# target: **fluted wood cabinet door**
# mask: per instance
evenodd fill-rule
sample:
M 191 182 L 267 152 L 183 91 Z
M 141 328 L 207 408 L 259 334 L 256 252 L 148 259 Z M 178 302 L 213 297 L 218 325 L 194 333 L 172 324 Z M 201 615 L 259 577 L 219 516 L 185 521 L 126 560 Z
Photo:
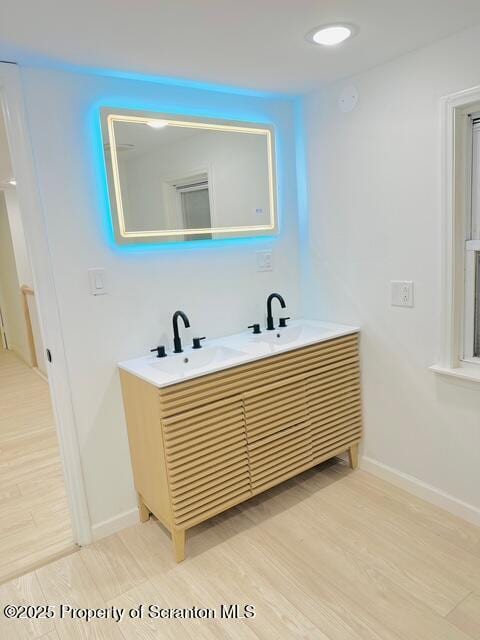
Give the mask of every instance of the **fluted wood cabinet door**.
M 362 423 L 359 361 L 357 336 L 352 336 L 351 340 L 343 344 L 330 359 L 327 368 L 321 366 L 306 379 L 306 396 L 309 416 L 311 422 L 312 446 L 314 462 L 318 462 L 336 454 L 342 447 L 346 449 L 352 443 L 361 439 Z
M 189 527 L 212 516 L 249 497 L 251 493 L 244 413 L 241 396 L 234 396 L 162 419 L 165 447 L 165 455 L 174 523 L 178 527 Z
M 256 493 L 276 484 L 285 478 L 294 475 L 304 468 L 311 466 L 313 458 L 312 451 L 310 421 L 308 415 L 305 380 L 287 379 L 280 385 L 267 385 L 244 394 L 244 405 L 252 491 Z

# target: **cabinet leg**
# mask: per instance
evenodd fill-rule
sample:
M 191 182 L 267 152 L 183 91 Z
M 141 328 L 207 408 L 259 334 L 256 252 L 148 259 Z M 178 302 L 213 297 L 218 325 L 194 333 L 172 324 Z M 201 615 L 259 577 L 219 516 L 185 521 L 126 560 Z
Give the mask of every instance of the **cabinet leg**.
M 171 533 L 175 559 L 178 563 L 183 561 L 185 558 L 185 529 L 172 529 Z
M 141 496 L 138 496 L 138 504 L 140 520 L 143 523 L 148 521 L 150 516 L 150 512 L 149 510 L 143 502 Z
M 358 443 L 351 445 L 349 449 L 348 450 L 349 461 L 350 465 L 353 470 L 357 469 L 359 465 L 358 454 L 359 447 Z

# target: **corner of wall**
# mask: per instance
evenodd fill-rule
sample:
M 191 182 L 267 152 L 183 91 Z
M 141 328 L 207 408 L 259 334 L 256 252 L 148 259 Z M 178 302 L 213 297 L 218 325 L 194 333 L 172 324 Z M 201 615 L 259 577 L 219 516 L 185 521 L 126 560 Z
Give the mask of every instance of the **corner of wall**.
M 99 523 L 92 525 L 92 538 L 94 542 L 100 539 L 111 535 L 120 531 L 125 528 L 135 525 L 139 522 L 139 517 L 138 508 L 134 508 L 116 515 Z
M 300 295 L 302 316 L 307 318 L 309 309 L 307 303 L 308 297 L 306 294 L 308 287 L 310 270 L 309 243 L 309 202 L 307 172 L 307 152 L 305 122 L 305 101 L 303 96 L 297 96 L 294 101 L 295 150 L 297 193 L 298 225 L 299 225 Z
M 428 484 L 421 481 L 416 478 L 368 457 L 361 457 L 360 462 L 360 468 L 398 487 L 415 496 L 449 512 L 477 526 L 480 526 L 480 509 L 474 506 L 456 498 Z

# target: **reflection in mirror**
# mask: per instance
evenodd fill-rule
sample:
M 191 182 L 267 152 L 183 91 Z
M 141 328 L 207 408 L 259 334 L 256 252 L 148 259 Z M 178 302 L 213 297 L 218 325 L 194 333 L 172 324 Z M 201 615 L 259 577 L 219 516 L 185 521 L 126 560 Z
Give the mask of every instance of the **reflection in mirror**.
M 277 229 L 274 163 L 274 140 L 272 128 L 268 126 L 181 118 L 168 115 L 155 115 L 128 111 L 114 112 L 106 108 L 102 114 L 102 128 L 112 216 L 117 242 L 172 242 L 275 234 Z

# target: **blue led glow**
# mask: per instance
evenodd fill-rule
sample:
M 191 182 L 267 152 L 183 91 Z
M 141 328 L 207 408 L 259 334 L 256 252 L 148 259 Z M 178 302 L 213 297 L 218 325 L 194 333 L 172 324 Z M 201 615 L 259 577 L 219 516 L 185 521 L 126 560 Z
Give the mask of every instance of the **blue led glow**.
M 309 217 L 308 191 L 307 170 L 306 145 L 306 140 L 303 111 L 304 107 L 303 98 L 297 97 L 294 104 L 295 142 L 296 164 L 297 195 L 300 239 L 304 246 L 308 245 Z
M 147 242 L 129 245 L 118 244 L 115 239 L 111 214 L 101 128 L 100 111 L 102 107 L 143 110 L 153 112 L 241 121 L 262 124 L 275 124 L 263 109 L 260 100 L 251 110 L 239 108 L 237 101 L 226 108 L 212 103 L 213 96 L 209 95 L 207 100 L 202 98 L 199 89 L 218 92 L 221 103 L 230 95 L 237 96 L 252 96 L 252 93 L 239 89 L 226 90 L 223 86 L 221 91 L 214 85 L 182 81 L 178 82 L 170 79 L 164 82 L 160 79 L 141 75 L 116 72 L 109 72 L 116 78 L 154 82 L 161 84 L 168 84 L 169 88 L 176 87 L 193 94 L 188 101 L 183 95 L 181 104 L 167 96 L 160 102 L 157 96 L 150 100 L 140 99 L 136 97 L 114 94 L 103 97 L 90 107 L 88 115 L 86 132 L 93 161 L 104 235 L 109 246 L 117 252 L 146 253 L 162 251 L 186 251 L 238 245 L 270 243 L 278 239 L 279 235 L 262 236 L 243 238 L 227 238 L 186 242 L 151 243 Z M 281 163 L 277 160 L 281 157 L 282 139 L 276 130 L 276 155 L 277 187 L 282 184 Z M 277 189 L 277 210 L 279 233 L 281 232 L 282 189 Z M 255 93 L 255 97 L 268 97 L 264 94 Z M 195 106 L 188 106 L 190 100 Z M 201 104 L 207 102 L 208 106 Z
M 28 66 L 54 69 L 71 73 L 86 74 L 92 76 L 98 76 L 117 79 L 150 83 L 179 88 L 192 89 L 204 91 L 257 98 L 266 98 L 280 100 L 290 100 L 292 96 L 282 93 L 235 86 L 212 82 L 200 81 L 168 76 L 162 76 L 131 71 L 125 71 L 114 69 L 83 66 L 56 61 L 40 55 L 28 59 Z
M 215 83 L 203 82 L 185 79 L 173 78 L 165 76 L 158 76 L 134 72 L 130 72 L 102 69 L 96 69 L 92 72 L 96 75 L 106 76 L 121 79 L 155 83 L 170 86 L 220 93 L 227 93 L 233 95 L 263 98 L 285 98 L 285 95 L 272 92 L 268 92 L 251 89 L 237 87 Z

